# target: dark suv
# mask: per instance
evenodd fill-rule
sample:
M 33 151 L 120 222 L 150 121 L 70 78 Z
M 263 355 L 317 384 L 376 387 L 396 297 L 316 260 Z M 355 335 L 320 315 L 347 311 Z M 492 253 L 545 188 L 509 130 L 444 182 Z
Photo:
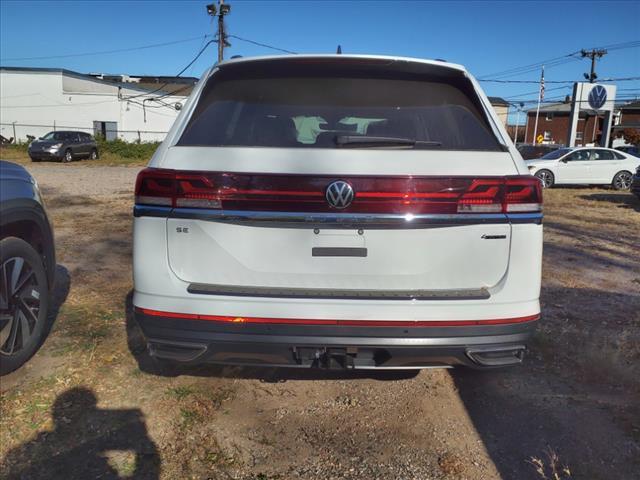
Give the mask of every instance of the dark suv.
M 55 272 L 55 253 L 52 229 L 43 205 L 41 196 L 36 182 L 22 166 L 0 160 L 0 375 L 4 375 L 18 368 L 30 358 L 40 346 L 47 331 L 47 318 Z
M 33 141 L 29 146 L 28 152 L 31 160 L 35 162 L 43 160 L 48 160 L 52 159 L 64 162 L 69 162 L 75 159 L 84 158 L 97 159 L 99 155 L 97 144 L 94 138 L 87 133 L 72 131 L 53 131 L 40 138 Z

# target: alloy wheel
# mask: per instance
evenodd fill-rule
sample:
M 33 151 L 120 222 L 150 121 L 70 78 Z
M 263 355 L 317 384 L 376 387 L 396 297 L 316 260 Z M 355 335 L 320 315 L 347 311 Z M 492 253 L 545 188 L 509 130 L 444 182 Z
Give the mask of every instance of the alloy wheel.
M 632 181 L 632 177 L 630 173 L 626 172 L 622 172 L 618 174 L 614 180 L 614 187 L 618 190 L 628 190 L 631 186 Z
M 65 154 L 64 158 L 65 162 L 71 162 L 73 158 L 72 156 L 72 152 L 69 150 L 65 152 Z
M 3 262 L 0 268 L 0 354 L 10 356 L 25 348 L 36 330 L 40 308 L 42 288 L 39 284 L 34 271 L 30 264 L 23 257 L 12 257 Z
M 553 180 L 552 176 L 549 172 L 545 171 L 541 171 L 536 174 L 537 178 L 539 178 L 542 183 L 544 188 L 549 188 L 552 184 Z

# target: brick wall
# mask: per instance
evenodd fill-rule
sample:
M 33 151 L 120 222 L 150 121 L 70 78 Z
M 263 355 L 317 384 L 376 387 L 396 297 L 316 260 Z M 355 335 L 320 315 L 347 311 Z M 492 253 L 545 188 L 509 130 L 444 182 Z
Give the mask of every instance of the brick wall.
M 569 113 L 562 112 L 560 113 L 554 112 L 550 120 L 547 120 L 547 114 L 544 112 L 540 112 L 538 122 L 537 135 L 541 134 L 544 135 L 545 131 L 550 133 L 550 138 L 543 143 L 553 143 L 565 145 L 568 143 L 568 134 L 570 117 Z M 582 145 L 599 140 L 604 119 L 600 117 L 594 133 L 595 117 L 591 116 L 586 118 L 580 118 L 578 122 L 577 132 L 578 138 L 575 144 Z M 535 122 L 535 111 L 528 113 L 526 132 L 526 143 L 533 143 L 533 137 Z M 579 135 L 582 134 L 582 139 Z

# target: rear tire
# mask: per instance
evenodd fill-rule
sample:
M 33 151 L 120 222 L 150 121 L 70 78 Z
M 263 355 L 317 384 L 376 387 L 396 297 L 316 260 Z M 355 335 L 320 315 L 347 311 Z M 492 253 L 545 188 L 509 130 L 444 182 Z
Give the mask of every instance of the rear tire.
M 98 152 L 96 148 L 92 149 L 89 158 L 91 160 L 95 160 L 99 158 Z
M 19 238 L 9 237 L 0 241 L 0 375 L 5 375 L 19 368 L 34 354 L 41 344 L 46 330 L 49 295 L 48 281 L 42 259 L 32 246 Z
M 541 169 L 535 173 L 536 178 L 540 180 L 544 188 L 551 188 L 555 182 L 555 178 L 552 172 L 546 169 Z
M 631 186 L 632 180 L 632 176 L 631 172 L 625 171 L 619 171 L 614 177 L 612 181 L 612 186 L 615 190 L 620 191 L 629 190 Z
M 64 153 L 64 154 L 61 160 L 63 163 L 67 163 L 72 161 L 73 159 L 73 154 L 71 150 L 72 149 L 67 149 Z

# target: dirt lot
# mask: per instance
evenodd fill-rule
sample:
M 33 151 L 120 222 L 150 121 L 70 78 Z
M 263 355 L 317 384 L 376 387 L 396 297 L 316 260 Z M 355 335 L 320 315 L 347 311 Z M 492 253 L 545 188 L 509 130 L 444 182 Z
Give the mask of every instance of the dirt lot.
M 56 232 L 58 263 L 56 295 L 59 310 L 50 335 L 40 352 L 22 369 L 1 379 L 0 436 L 0 476 L 11 478 L 199 478 L 286 479 L 290 478 L 515 479 L 569 478 L 594 479 L 639 479 L 640 459 L 640 202 L 629 194 L 589 188 L 557 189 L 546 192 L 545 251 L 543 278 L 543 321 L 524 366 L 501 371 L 431 370 L 416 373 L 366 374 L 211 367 L 154 374 L 141 345 L 139 333 L 130 318 L 132 185 L 138 168 L 45 164 L 28 166 L 42 186 Z

